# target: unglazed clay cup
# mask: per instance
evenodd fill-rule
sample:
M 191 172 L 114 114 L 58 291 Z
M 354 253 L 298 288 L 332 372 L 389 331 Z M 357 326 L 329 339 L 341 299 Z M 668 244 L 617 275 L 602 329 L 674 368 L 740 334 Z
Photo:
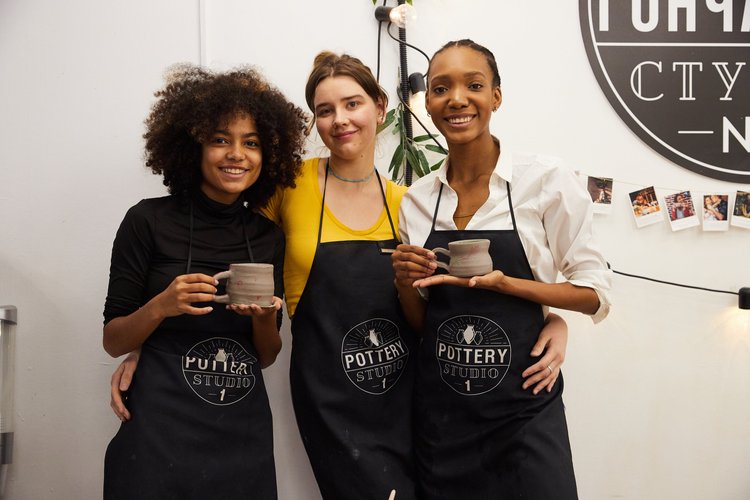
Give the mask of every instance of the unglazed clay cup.
M 443 248 L 439 247 L 432 250 L 435 254 L 441 254 L 449 257 L 449 264 L 437 261 L 437 266 L 446 270 L 453 276 L 464 277 L 480 276 L 490 273 L 493 269 L 493 263 L 489 251 L 490 240 L 486 239 L 470 239 L 468 240 L 460 240 L 449 242 L 447 250 Z
M 273 269 L 273 264 L 251 263 L 230 264 L 229 270 L 218 273 L 213 278 L 217 280 L 228 279 L 226 287 L 227 294 L 214 297 L 215 302 L 226 304 L 255 304 L 262 307 L 273 307 L 274 282 Z

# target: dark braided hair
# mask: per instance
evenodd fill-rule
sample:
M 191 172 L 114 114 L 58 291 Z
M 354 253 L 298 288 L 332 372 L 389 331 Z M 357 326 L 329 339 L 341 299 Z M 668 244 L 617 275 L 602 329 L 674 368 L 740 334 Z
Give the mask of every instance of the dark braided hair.
M 286 100 L 282 93 L 270 85 L 254 68 L 242 67 L 226 72 L 217 73 L 194 65 L 176 65 L 168 70 L 166 87 L 154 93 L 157 98 L 146 121 L 145 165 L 155 174 L 163 175 L 163 182 L 171 194 L 184 197 L 201 185 L 202 146 L 218 128 L 222 128 L 237 117 L 251 116 L 256 123 L 262 147 L 262 167 L 258 180 L 241 194 L 250 209 L 263 207 L 278 187 L 293 187 L 301 164 L 304 147 L 305 115 L 302 110 Z
M 432 60 L 428 66 L 427 76 L 429 77 L 429 74 L 432 62 L 437 55 L 449 48 L 458 47 L 466 47 L 474 50 L 482 54 L 485 58 L 491 70 L 493 77 L 493 86 L 501 86 L 501 81 L 496 60 L 494 54 L 488 49 L 470 39 L 462 39 L 455 41 L 451 41 L 445 44 L 433 54 Z M 428 77 L 426 81 L 430 81 Z

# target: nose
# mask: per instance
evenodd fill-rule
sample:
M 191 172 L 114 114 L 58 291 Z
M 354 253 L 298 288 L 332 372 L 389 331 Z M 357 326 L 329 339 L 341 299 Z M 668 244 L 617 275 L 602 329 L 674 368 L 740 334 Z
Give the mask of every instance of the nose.
M 242 149 L 242 145 L 238 143 L 232 145 L 227 153 L 227 159 L 238 161 L 244 159 L 244 153 Z
M 348 113 L 347 115 L 346 111 L 340 110 L 335 113 L 335 114 L 333 123 L 335 127 L 340 127 L 345 125 L 349 123 Z
M 457 86 L 450 90 L 449 97 L 449 106 L 458 108 L 467 106 L 468 104 L 465 94 L 460 87 Z

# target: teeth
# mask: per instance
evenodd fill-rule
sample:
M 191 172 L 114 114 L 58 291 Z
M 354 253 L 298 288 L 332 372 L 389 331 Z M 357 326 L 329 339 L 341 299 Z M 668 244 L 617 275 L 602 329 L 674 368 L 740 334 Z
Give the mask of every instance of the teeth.
M 448 119 L 449 123 L 454 124 L 461 124 L 469 122 L 473 117 L 469 116 L 467 117 L 458 117 L 450 118 Z
M 231 174 L 241 174 L 245 172 L 245 170 L 241 168 L 229 168 L 225 167 L 220 169 L 223 170 L 221 171 Z

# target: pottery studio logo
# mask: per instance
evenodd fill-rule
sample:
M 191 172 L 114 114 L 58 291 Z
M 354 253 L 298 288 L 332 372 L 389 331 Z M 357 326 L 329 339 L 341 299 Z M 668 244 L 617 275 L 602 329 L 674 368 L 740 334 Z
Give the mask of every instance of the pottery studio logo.
M 614 109 L 633 131 L 654 150 L 675 163 L 701 175 L 732 182 L 747 183 L 750 177 L 750 0 L 578 0 L 582 34 L 590 63 L 600 85 Z
M 342 352 L 341 356 L 343 368 L 350 381 L 361 390 L 370 394 L 384 394 L 395 385 L 406 367 L 409 355 L 409 351 L 401 336 L 396 324 L 386 318 L 375 318 L 361 323 L 350 329 L 344 337 L 342 343 Z
M 233 340 L 225 338 L 212 338 L 195 344 L 182 359 L 182 370 L 187 383 L 197 396 L 209 403 L 217 405 L 228 405 L 238 402 L 251 392 L 255 384 L 255 376 L 253 372 L 253 366 L 258 360 L 241 345 Z
M 463 315 L 454 317 L 442 323 L 437 333 L 436 353 L 443 381 L 459 394 L 472 396 L 483 394 L 497 387 L 506 375 L 511 361 L 511 346 L 508 336 L 498 324 L 487 318 L 470 315 Z

